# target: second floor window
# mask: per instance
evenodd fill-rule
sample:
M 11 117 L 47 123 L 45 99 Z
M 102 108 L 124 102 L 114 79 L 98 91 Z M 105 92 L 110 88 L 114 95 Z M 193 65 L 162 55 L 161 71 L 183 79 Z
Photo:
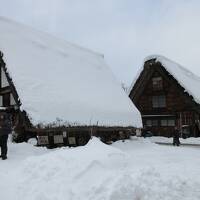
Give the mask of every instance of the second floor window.
M 166 107 L 166 96 L 165 95 L 161 95 L 159 96 L 153 96 L 152 99 L 152 104 L 153 108 L 162 108 Z
M 162 90 L 163 88 L 163 82 L 162 77 L 155 77 L 152 79 L 153 89 L 154 90 Z
M 146 120 L 146 126 L 150 127 L 155 126 L 155 127 L 158 126 L 158 120 Z

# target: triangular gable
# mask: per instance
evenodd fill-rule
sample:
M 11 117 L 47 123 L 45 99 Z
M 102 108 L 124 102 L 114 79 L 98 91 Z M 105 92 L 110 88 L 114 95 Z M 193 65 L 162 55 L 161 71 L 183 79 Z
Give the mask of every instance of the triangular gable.
M 173 86 L 175 90 L 179 93 L 186 104 L 197 111 L 200 112 L 200 106 L 187 91 L 183 88 L 175 77 L 171 75 L 161 63 L 155 59 L 150 59 L 145 62 L 143 69 L 140 74 L 138 78 L 136 79 L 132 89 L 129 95 L 133 102 L 134 103 L 137 105 L 141 96 L 149 83 L 153 77 L 153 74 L 156 73 L 160 74 L 161 77 L 165 79 L 164 80 L 168 82 L 169 85 Z
M 155 63 L 160 63 L 165 70 L 172 76 L 174 77 L 174 78 L 183 89 L 184 87 L 184 91 L 193 97 L 194 101 L 199 104 L 200 102 L 200 89 L 199 91 L 200 85 L 200 77 L 197 76 L 192 73 L 192 72 L 176 63 L 163 56 L 150 56 L 145 59 L 145 63 L 151 62 L 149 61 L 154 60 Z M 140 71 L 140 72 L 134 81 L 130 89 L 130 96 L 135 90 L 135 86 L 136 88 L 137 83 L 142 75 L 142 73 L 144 69 L 145 64 L 144 65 Z

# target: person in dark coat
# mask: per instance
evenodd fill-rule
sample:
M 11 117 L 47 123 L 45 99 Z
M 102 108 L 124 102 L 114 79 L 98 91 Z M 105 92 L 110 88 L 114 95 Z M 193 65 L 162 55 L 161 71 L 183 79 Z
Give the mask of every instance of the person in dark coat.
M 8 150 L 7 146 L 8 136 L 11 132 L 12 131 L 11 126 L 11 122 L 10 115 L 7 113 L 1 113 L 0 116 L 0 141 L 1 153 L 0 158 L 1 156 L 2 160 L 6 160 L 7 158 L 7 150 Z
M 180 135 L 179 131 L 177 127 L 175 127 L 173 134 L 173 145 L 175 146 L 179 146 L 180 144 L 180 139 L 179 141 Z

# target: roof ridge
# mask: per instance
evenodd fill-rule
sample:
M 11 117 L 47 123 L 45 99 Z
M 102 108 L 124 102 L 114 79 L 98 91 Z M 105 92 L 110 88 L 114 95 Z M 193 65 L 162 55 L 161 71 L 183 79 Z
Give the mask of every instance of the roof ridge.
M 186 75 L 190 75 L 194 77 L 200 81 L 200 76 L 197 75 L 186 67 L 181 65 L 178 63 L 162 55 L 156 54 L 158 55 L 154 54 L 156 55 L 151 55 L 146 57 L 144 60 L 144 62 L 154 59 L 156 59 L 156 61 L 160 61 L 162 65 L 162 62 L 158 59 L 164 59 L 175 64 L 176 64 L 177 68 L 178 67 L 186 73 L 188 74 Z M 164 65 L 163 67 L 165 67 Z
M 43 35 L 47 35 L 49 37 L 53 39 L 58 40 L 61 42 L 63 42 L 63 44 L 73 46 L 71 47 L 77 48 L 81 50 L 87 51 L 87 52 L 97 56 L 104 57 L 104 55 L 102 54 L 85 47 L 82 46 L 68 41 L 63 38 L 58 37 L 48 32 L 43 31 L 29 25 L 25 24 L 21 22 L 16 21 L 12 19 L 8 18 L 4 16 L 0 16 L 0 22 L 1 20 L 11 23 L 13 23 L 19 26 L 24 26 L 22 27 L 28 30 L 33 31 L 34 31 L 38 33 Z

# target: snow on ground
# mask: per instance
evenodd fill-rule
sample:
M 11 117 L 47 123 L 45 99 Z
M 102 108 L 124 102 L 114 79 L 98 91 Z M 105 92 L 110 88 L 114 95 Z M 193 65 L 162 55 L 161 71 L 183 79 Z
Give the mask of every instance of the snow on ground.
M 199 159 L 200 146 L 190 147 L 181 146 L 181 147 L 166 146 L 158 145 L 152 142 L 153 139 L 134 138 L 125 142 L 119 141 L 110 146 L 101 143 L 97 138 L 93 138 L 86 146 L 74 148 L 63 148 L 51 150 L 44 148 L 33 147 L 31 144 L 15 144 L 9 143 L 9 159 L 5 161 L 0 161 L 0 177 L 1 199 L 10 200 L 86 200 L 174 200 L 178 199 L 187 200 L 200 200 L 200 157 Z
M 180 140 L 181 144 L 185 145 L 189 144 L 190 145 L 200 145 L 200 138 L 196 138 L 190 137 L 192 138 L 188 138 L 186 139 L 180 138 Z M 149 138 L 152 142 L 157 143 L 162 143 L 171 144 L 173 139 L 172 138 L 162 137 L 151 137 Z

